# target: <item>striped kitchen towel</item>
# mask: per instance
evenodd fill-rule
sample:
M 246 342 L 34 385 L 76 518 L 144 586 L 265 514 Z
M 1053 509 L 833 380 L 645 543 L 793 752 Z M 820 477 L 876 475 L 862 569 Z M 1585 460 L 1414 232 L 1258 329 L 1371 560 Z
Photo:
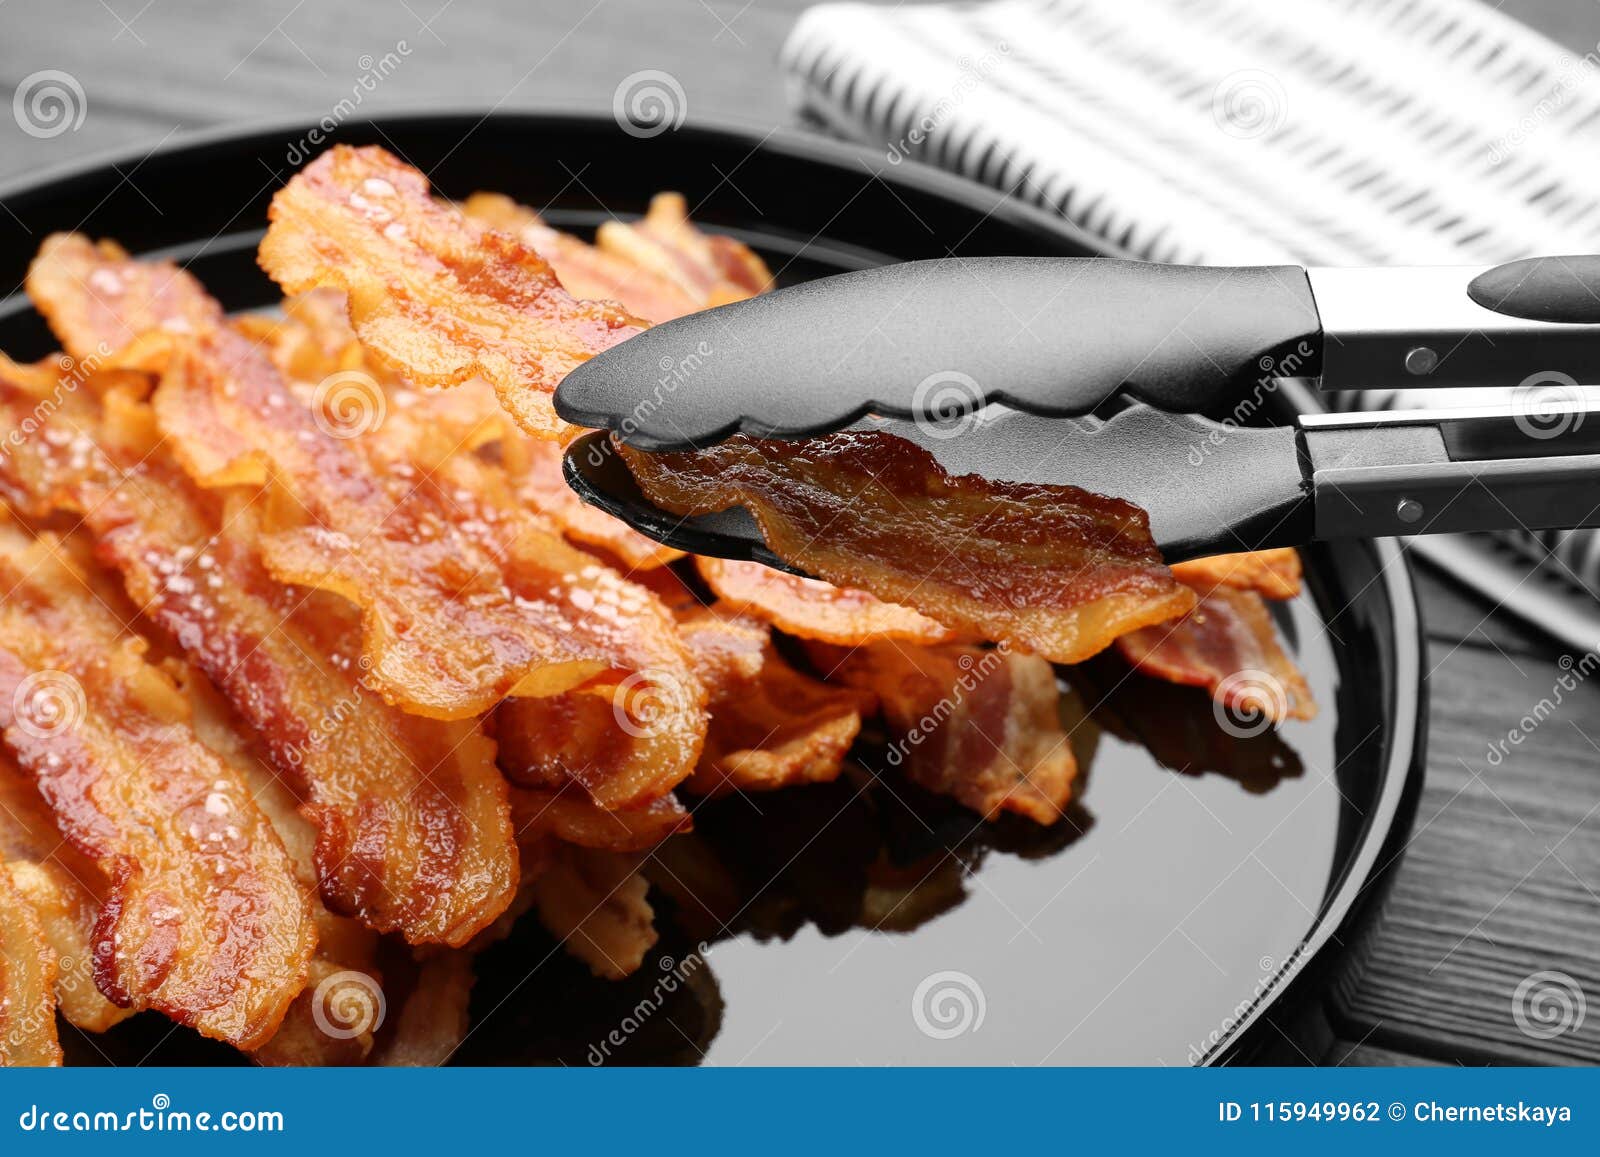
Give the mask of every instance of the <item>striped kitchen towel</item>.
M 1600 51 L 1578 57 L 1478 0 L 991 0 L 985 3 L 894 6 L 831 2 L 805 11 L 783 50 L 783 66 L 796 107 L 831 131 L 880 147 L 890 165 L 911 158 L 955 171 L 1047 209 L 1136 256 L 1155 261 L 1224 264 L 1292 262 L 1311 265 L 1488 264 L 1529 255 L 1600 251 Z M 1506 535 L 1500 540 L 1600 596 L 1600 532 Z M 1480 405 L 1479 391 L 1372 391 L 1341 399 L 1352 407 Z

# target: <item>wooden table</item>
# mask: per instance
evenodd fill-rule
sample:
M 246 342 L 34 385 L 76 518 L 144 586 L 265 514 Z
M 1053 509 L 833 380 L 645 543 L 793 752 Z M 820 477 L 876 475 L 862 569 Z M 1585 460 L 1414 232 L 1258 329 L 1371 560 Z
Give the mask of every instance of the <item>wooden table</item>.
M 1496 767 L 1488 763 L 1489 746 L 1551 692 L 1562 672 L 1560 647 L 1433 574 L 1419 570 L 1416 581 L 1428 624 L 1432 722 L 1428 777 L 1414 833 L 1383 914 L 1367 942 L 1351 952 L 1329 999 L 1325 1041 L 1304 1059 L 1340 1063 L 1600 1062 L 1600 683 L 1581 686 Z M 225 10 L 213 0 L 7 0 L 0 7 L 0 88 L 7 92 L 38 69 L 63 69 L 83 85 L 88 108 L 81 127 L 49 139 L 30 138 L 0 117 L 0 181 L 100 150 L 159 143 L 185 130 L 252 118 L 326 115 L 340 100 L 355 98 L 358 78 L 391 52 L 400 62 L 371 92 L 358 92 L 361 112 L 406 107 L 608 107 L 620 78 L 643 68 L 667 69 L 684 85 L 689 113 L 766 127 L 792 121 L 772 62 L 802 0 L 579 0 L 473 3 L 468 0 L 266 0 Z M 1595 1005 L 1581 1028 L 1544 1042 L 1519 1032 L 1510 1009 L 1518 982 L 1544 969 L 1575 977 Z M 1579 53 L 1593 50 L 1600 31 L 1600 9 L 1563 0 L 1510 0 L 1505 6 Z

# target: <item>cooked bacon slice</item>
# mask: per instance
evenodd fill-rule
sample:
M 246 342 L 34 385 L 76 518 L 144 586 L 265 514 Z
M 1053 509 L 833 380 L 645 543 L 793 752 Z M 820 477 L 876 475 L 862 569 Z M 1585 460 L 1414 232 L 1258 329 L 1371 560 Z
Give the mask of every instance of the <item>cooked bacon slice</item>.
M 194 279 L 178 269 L 163 269 L 159 298 L 141 300 L 140 291 L 154 292 L 149 271 L 110 255 L 95 267 L 96 251 L 79 239 L 84 287 L 101 271 L 127 285 L 117 306 L 140 325 L 173 315 L 213 319 L 180 343 L 154 400 L 155 412 L 185 469 L 204 487 L 260 485 L 271 476 L 288 495 L 268 504 L 263 556 L 277 579 L 333 591 L 362 607 L 373 679 L 389 697 L 415 713 L 450 719 L 478 715 L 507 694 L 555 694 L 602 673 L 687 669 L 666 614 L 649 597 L 527 515 L 502 479 L 463 458 L 416 478 L 399 469 L 378 473 L 356 447 L 293 392 L 267 351 L 236 330 L 215 324 L 221 311 Z M 53 284 L 59 313 L 75 317 L 66 287 Z M 61 335 L 71 349 L 89 336 L 64 325 Z
M 798 784 L 830 781 L 839 777 L 845 757 L 860 731 L 862 715 L 871 712 L 876 703 L 872 694 L 820 683 L 789 666 L 776 652 L 766 624 L 719 609 L 696 611 L 683 620 L 680 628 L 695 657 L 701 680 L 710 690 L 711 725 L 703 754 L 687 789 L 702 795 L 718 795 L 735 790 L 770 790 Z
M 300 1065 L 351 1065 L 363 1062 L 374 1047 L 370 1028 L 352 1033 L 328 1020 L 324 980 L 341 974 L 358 973 L 378 979 L 375 963 L 379 944 L 377 935 L 353 919 L 330 913 L 322 902 L 316 859 L 317 829 L 302 813 L 302 801 L 265 761 L 234 712 L 213 686 L 187 663 L 177 662 L 169 666 L 193 709 L 193 725 L 200 740 L 239 771 L 252 796 L 284 844 L 293 865 L 296 880 L 311 909 L 318 939 L 305 987 L 291 1005 L 277 1032 L 251 1055 L 256 1063 L 269 1066 Z
M 954 633 L 911 608 L 881 601 L 868 593 L 781 571 L 755 562 L 699 557 L 694 560 L 703 579 L 730 610 L 756 616 L 794 636 L 842 645 L 853 645 L 881 639 L 897 639 L 920 644 L 950 641 Z
M 56 957 L 46 938 L 37 912 L 15 887 L 4 865 L 0 865 L 0 1067 L 52 1067 L 61 1065 L 62 1055 L 57 1035 L 55 1011 Z
M 1014 811 L 1045 825 L 1057 821 L 1069 800 L 1078 765 L 1059 720 L 1059 690 L 1052 667 L 1038 656 L 955 644 L 911 648 L 884 641 L 837 654 L 818 647 L 819 666 L 828 678 L 877 693 L 892 734 L 887 761 L 925 789 L 950 796 L 991 819 L 1001 811 Z
M 575 365 L 644 328 L 645 323 L 612 303 L 579 300 L 563 289 L 548 262 L 529 246 L 431 197 L 425 176 L 381 149 L 337 146 L 304 168 L 272 200 L 269 229 L 259 249 L 260 264 L 289 294 L 334 287 L 347 292 L 352 325 L 368 351 L 421 386 L 450 386 L 480 374 L 494 385 L 505 407 L 533 435 L 556 438 L 563 430 L 550 402 L 554 388 Z
M 703 707 L 704 688 L 691 671 L 686 677 L 659 670 L 650 681 L 631 679 L 617 685 L 547 697 L 512 699 L 500 705 L 494 716 L 502 769 L 515 784 L 557 790 L 572 782 L 580 786 L 604 809 L 635 808 L 666 795 L 693 772 L 705 741 L 707 720 Z
M 194 278 L 170 262 L 134 262 L 117 244 L 105 241 L 94 243 L 78 234 L 56 234 L 46 238 L 28 272 L 25 286 L 31 299 L 72 356 L 83 362 L 94 357 L 131 368 L 156 369 L 168 350 L 165 337 L 196 333 L 220 322 L 221 308 L 207 294 L 194 292 Z
M 1171 577 L 1151 540 L 1146 514 L 1128 503 L 1068 487 L 993 482 L 974 476 L 951 477 L 920 446 L 876 430 L 790 443 L 735 437 L 709 450 L 651 455 L 624 448 L 624 455 L 649 500 L 680 514 L 708 514 L 741 504 L 752 511 L 769 546 L 781 557 L 835 585 L 860 589 L 977 637 L 1009 642 L 1061 663 L 1080 662 L 1129 630 L 1174 617 L 1193 605 L 1194 593 Z
M 501 194 L 476 193 L 461 204 L 462 211 L 488 227 L 516 237 L 550 263 L 563 287 L 576 298 L 617 302 L 634 315 L 656 324 L 701 309 L 710 303 L 670 277 L 633 260 L 586 243 L 549 226 L 534 211 Z
M 597 231 L 597 247 L 604 252 L 616 255 L 635 267 L 649 270 L 677 284 L 688 296 L 708 307 L 751 297 L 771 289 L 772 276 L 760 258 L 742 244 L 730 238 L 702 233 L 689 220 L 686 201 L 681 194 L 668 192 L 654 196 L 644 217 L 634 225 L 616 220 L 604 222 Z M 643 314 L 657 323 L 667 318 Z
M 1259 714 L 1275 722 L 1313 718 L 1317 710 L 1305 678 L 1279 644 L 1269 609 L 1258 593 L 1222 585 L 1203 595 L 1194 609 L 1177 622 L 1138 630 L 1116 640 L 1118 651 L 1140 671 L 1173 682 L 1205 688 L 1223 707 L 1246 716 Z
M 508 907 L 516 889 L 517 867 L 504 780 L 495 768 L 493 746 L 476 723 L 441 724 L 390 708 L 363 683 L 359 626 L 349 605 L 330 596 L 292 592 L 273 580 L 260 563 L 248 506 L 229 516 L 161 454 L 149 407 L 114 390 L 98 396 L 87 390 L 63 395 L 40 431 L 0 460 L 0 491 L 38 517 L 60 509 L 82 513 L 104 563 L 120 573 L 135 602 L 229 698 L 279 771 L 300 786 L 319 834 L 315 860 L 328 907 L 381 931 L 400 931 L 409 941 L 464 944 Z M 38 409 L 37 386 L 0 368 L 0 420 L 18 422 Z
M 1302 566 L 1298 552 L 1290 547 L 1208 557 L 1172 565 L 1173 576 L 1203 595 L 1220 586 L 1255 591 L 1267 599 L 1281 600 L 1296 597 L 1301 591 Z
M 123 1007 L 156 1008 L 206 1035 L 250 1049 L 270 1037 L 303 984 L 316 937 L 308 905 L 295 883 L 288 855 L 235 768 L 222 761 L 196 738 L 183 696 L 144 656 L 145 645 L 105 611 L 48 539 L 34 539 L 14 525 L 0 528 L 0 580 L 9 592 L 0 613 L 0 718 L 7 747 L 38 786 L 66 838 L 98 865 L 109 881 L 95 936 L 95 977 L 101 990 Z
M 97 867 L 64 840 L 35 783 L 18 767 L 8 752 L 0 750 L 0 871 L 9 866 L 12 883 L 38 916 L 43 932 L 57 959 L 57 998 L 63 1015 L 75 1026 L 88 1032 L 104 1032 L 133 1013 L 112 1004 L 97 990 L 93 976 L 93 944 L 105 880 Z
M 692 818 L 675 796 L 667 795 L 638 808 L 607 810 L 598 806 L 576 787 L 570 785 L 557 790 L 515 788 L 512 793 L 513 813 L 519 840 L 548 836 L 583 847 L 619 852 L 648 850 L 672 835 L 692 830 Z
M 639 856 L 563 845 L 546 871 L 534 885 L 538 913 L 543 924 L 576 957 L 586 963 L 597 977 L 620 980 L 637 970 L 657 938 L 653 910 L 647 900 L 648 884 L 636 871 Z
M 465 455 L 442 463 L 430 474 L 413 477 L 401 470 L 379 479 L 354 447 L 324 431 L 289 389 L 277 369 L 240 335 L 219 329 L 184 346 L 154 396 L 155 412 L 185 465 L 201 484 L 238 481 L 250 471 L 240 463 L 265 460 L 293 501 L 270 503 L 262 555 L 278 580 L 333 591 L 361 608 L 374 681 L 407 710 L 441 719 L 477 716 L 508 695 L 556 695 L 600 674 L 686 670 L 687 660 L 672 634 L 670 619 L 647 593 L 563 541 L 518 505 L 503 477 Z

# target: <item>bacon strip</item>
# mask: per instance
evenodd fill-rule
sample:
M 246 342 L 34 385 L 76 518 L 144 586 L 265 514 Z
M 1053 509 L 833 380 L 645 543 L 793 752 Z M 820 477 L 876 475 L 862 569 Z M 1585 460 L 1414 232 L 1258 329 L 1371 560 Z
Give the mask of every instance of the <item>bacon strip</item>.
M 563 479 L 560 447 L 554 443 L 512 436 L 507 447 L 507 465 L 514 478 L 518 497 L 528 506 L 553 520 L 570 541 L 599 549 L 604 555 L 615 559 L 631 572 L 658 568 L 684 556 L 682 552 L 644 536 L 620 520 L 582 501 Z
M 464 950 L 447 950 L 433 953 L 421 962 L 411 991 L 401 1004 L 392 1033 L 372 1063 L 387 1067 L 437 1067 L 447 1062 L 467 1035 L 471 992 L 475 981 L 472 953 Z
M 235 768 L 221 761 L 194 736 L 183 697 L 143 656 L 144 645 L 98 604 L 82 579 L 45 539 L 34 540 L 15 526 L 0 527 L 0 582 L 8 592 L 0 617 L 0 724 L 16 761 L 35 781 L 65 835 L 82 854 L 96 861 L 109 882 L 95 937 L 95 977 L 100 988 L 120 1006 L 156 1008 L 211 1037 L 251 1049 L 272 1035 L 302 985 L 316 938 L 307 903 L 293 881 L 290 859 Z
M 754 514 L 767 543 L 779 556 L 836 585 L 863 590 L 974 636 L 1016 644 L 1062 664 L 1082 661 L 1129 630 L 1175 617 L 1193 605 L 1194 593 L 1170 577 L 1150 537 L 1146 514 L 1128 503 L 1073 488 L 993 482 L 974 476 L 951 477 L 919 446 L 885 433 L 860 431 L 795 443 L 736 437 L 705 451 L 653 455 L 623 448 L 623 454 L 649 500 L 679 514 L 708 514 L 742 504 Z
M 82 513 L 103 561 L 121 574 L 135 602 L 228 697 L 278 768 L 305 792 L 309 817 L 319 830 L 315 862 L 329 908 L 416 942 L 465 943 L 509 906 L 516 887 L 517 867 L 504 781 L 495 768 L 493 746 L 475 723 L 441 724 L 392 709 L 363 684 L 359 629 L 347 604 L 330 596 L 291 592 L 273 580 L 261 565 L 247 508 L 227 513 L 201 493 L 159 451 L 149 408 L 112 390 L 101 401 L 87 389 L 65 395 L 40 431 L 0 461 L 0 491 L 41 517 L 59 509 Z M 14 421 L 37 407 L 37 394 L 0 367 L 0 418 Z
M 692 831 L 692 818 L 675 796 L 669 794 L 638 808 L 603 810 L 576 789 L 569 787 L 557 790 L 513 789 L 513 813 L 520 839 L 535 839 L 546 836 L 583 847 L 618 852 L 647 851 L 672 835 Z
M 289 294 L 334 287 L 347 292 L 352 323 L 367 351 L 422 386 L 450 386 L 480 374 L 494 384 L 503 404 L 531 435 L 556 438 L 563 430 L 550 401 L 555 386 L 575 365 L 644 328 L 644 323 L 612 303 L 578 300 L 562 288 L 548 262 L 523 242 L 486 226 L 430 196 L 425 176 L 381 149 L 337 146 L 304 168 L 274 197 L 269 215 L 271 224 L 258 252 L 261 265 Z
M 57 976 L 55 953 L 47 941 L 37 912 L 15 887 L 4 865 L 0 865 L 0 1067 L 55 1067 L 63 1062 L 56 1029 L 54 988 Z
M 174 674 L 193 708 L 193 725 L 200 740 L 239 771 L 252 797 L 283 842 L 292 863 L 296 882 L 310 907 L 317 932 L 317 947 L 309 969 L 307 984 L 293 1002 L 277 1032 L 251 1055 L 262 1066 L 360 1064 L 373 1049 L 371 1028 L 348 1032 L 346 1026 L 329 1022 L 324 981 L 341 974 L 359 973 L 379 980 L 375 965 L 379 937 L 355 920 L 330 913 L 320 898 L 316 857 L 317 828 L 301 813 L 302 801 L 260 755 L 231 708 L 210 683 L 186 663 L 178 662 Z
M 1078 765 L 1059 721 L 1059 692 L 1053 668 L 1038 656 L 952 644 L 919 648 L 879 642 L 842 654 L 818 648 L 819 667 L 832 679 L 877 693 L 892 734 L 887 760 L 923 788 L 950 796 L 990 819 L 1001 811 L 1014 811 L 1044 825 L 1056 822 L 1069 800 Z
M 1173 564 L 1173 576 L 1203 595 L 1220 586 L 1253 591 L 1268 599 L 1283 600 L 1296 597 L 1301 591 L 1302 567 L 1299 553 L 1290 547 L 1270 550 L 1215 556 Z
M 698 611 L 685 617 L 680 628 L 695 657 L 702 681 L 711 691 L 712 722 L 700 763 L 686 787 L 701 795 L 719 795 L 735 790 L 772 790 L 797 784 L 834 781 L 839 775 L 845 758 L 860 731 L 862 715 L 872 712 L 876 701 L 870 693 L 825 685 L 795 670 L 776 653 L 766 624 L 718 609 Z
M 549 226 L 532 210 L 503 195 L 477 192 L 462 203 L 461 210 L 468 216 L 499 232 L 514 236 L 549 262 L 563 287 L 576 298 L 615 301 L 635 315 L 656 324 L 703 308 L 708 302 L 670 277 L 618 254 L 591 245 Z
M 155 369 L 165 360 L 171 336 L 191 334 L 213 326 L 221 319 L 221 310 L 209 296 L 193 293 L 193 279 L 169 262 L 143 263 L 132 261 L 121 247 L 110 241 L 92 242 L 78 234 L 55 234 L 45 239 L 27 274 L 26 287 L 32 301 L 66 346 L 71 355 L 81 361 L 96 359 L 128 368 Z
M 734 612 L 751 614 L 797 637 L 841 645 L 853 645 L 881 639 L 897 639 L 922 645 L 952 640 L 953 632 L 911 608 L 881 601 L 868 593 L 777 570 L 759 563 L 696 556 L 695 563 L 703 579 L 724 604 Z
M 1223 585 L 1203 595 L 1194 609 L 1177 622 L 1136 631 L 1117 639 L 1117 650 L 1141 672 L 1176 683 L 1204 687 L 1220 705 L 1243 716 L 1261 715 L 1275 722 L 1312 719 L 1317 711 L 1308 682 L 1278 642 L 1271 616 L 1260 594 Z
M 707 307 L 740 300 L 768 291 L 772 286 L 772 277 L 762 260 L 742 244 L 724 236 L 701 233 L 689 220 L 686 201 L 681 194 L 667 192 L 653 196 L 645 216 L 635 224 L 610 219 L 597 229 L 596 245 L 602 252 L 616 255 L 634 267 L 651 271 L 674 283 L 697 302 Z M 642 315 L 654 322 L 668 320 L 646 312 Z
M 112 1004 L 97 990 L 93 976 L 93 943 L 105 881 L 98 868 L 66 842 L 32 779 L 25 775 L 6 751 L 0 752 L 0 869 L 9 868 L 11 881 L 36 914 L 57 960 L 56 997 L 64 1016 L 75 1026 L 89 1032 L 104 1032 L 133 1013 Z

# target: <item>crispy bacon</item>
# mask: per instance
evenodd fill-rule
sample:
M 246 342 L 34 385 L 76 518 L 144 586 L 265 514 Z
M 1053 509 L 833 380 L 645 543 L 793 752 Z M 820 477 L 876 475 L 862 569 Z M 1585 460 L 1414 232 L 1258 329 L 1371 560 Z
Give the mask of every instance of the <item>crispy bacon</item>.
M 268 1066 L 301 1065 L 351 1065 L 363 1062 L 374 1047 L 371 1028 L 351 1032 L 328 1021 L 324 984 L 330 977 L 356 972 L 380 980 L 376 965 L 379 937 L 356 920 L 330 913 L 321 900 L 316 862 L 317 829 L 302 813 L 302 801 L 270 766 L 247 735 L 232 708 L 205 678 L 183 661 L 168 664 L 193 709 L 193 725 L 200 740 L 239 771 L 253 798 L 284 844 L 292 862 L 296 881 L 311 907 L 318 940 L 305 987 L 291 1005 L 277 1032 L 251 1054 L 256 1063 Z
M 408 710 L 442 719 L 478 715 L 507 695 L 555 695 L 605 672 L 687 670 L 664 610 L 644 591 L 564 542 L 517 504 L 508 487 L 490 468 L 465 456 L 443 462 L 430 474 L 413 476 L 399 469 L 380 480 L 353 447 L 323 430 L 289 390 L 277 370 L 239 335 L 220 329 L 185 346 L 155 395 L 154 410 L 186 466 L 201 484 L 239 481 L 249 460 L 268 461 L 291 500 L 268 503 L 262 554 L 277 579 L 335 592 L 361 608 L 372 678 Z M 251 447 L 237 454 L 240 437 Z
M 0 615 L 0 726 L 17 763 L 34 779 L 64 834 L 82 854 L 96 861 L 109 882 L 96 929 L 94 966 L 97 985 L 120 1006 L 156 1008 L 205 1034 L 249 1049 L 269 1038 L 303 984 L 316 937 L 308 906 L 293 879 L 289 857 L 236 770 L 204 746 L 192 730 L 185 701 L 170 681 L 144 659 L 144 644 L 98 604 L 84 582 L 46 539 L 33 539 L 14 525 L 0 529 L 0 581 L 9 591 Z
M 0 866 L 9 868 L 12 883 L 38 916 L 43 932 L 57 958 L 56 996 L 63 1014 L 72 1025 L 89 1032 L 104 1032 L 133 1013 L 112 1004 L 97 990 L 93 976 L 93 943 L 105 881 L 97 866 L 66 842 L 32 779 L 23 773 L 9 754 L 0 749 Z
M 755 616 L 794 636 L 842 645 L 853 645 L 881 639 L 897 639 L 921 645 L 952 640 L 953 632 L 911 608 L 882 601 L 863 591 L 840 587 L 822 581 L 780 571 L 759 563 L 697 556 L 695 563 L 703 579 L 730 610 Z
M 1317 711 L 1308 682 L 1278 642 L 1271 615 L 1260 594 L 1221 584 L 1203 595 L 1193 610 L 1177 622 L 1143 629 L 1117 639 L 1117 649 L 1140 671 L 1172 682 L 1203 687 L 1223 706 L 1242 715 L 1260 714 L 1275 722 L 1313 718 Z
M 78 234 L 55 234 L 45 239 L 27 274 L 26 285 L 29 296 L 73 357 L 83 362 L 93 358 L 129 368 L 154 369 L 164 362 L 171 336 L 195 333 L 218 324 L 222 310 L 207 294 L 194 292 L 193 278 L 170 262 L 137 262 L 112 241 L 94 243 Z
M 718 795 L 735 790 L 766 790 L 836 779 L 861 726 L 862 715 L 872 711 L 876 701 L 871 693 L 825 685 L 795 670 L 775 652 L 767 625 L 717 608 L 692 613 L 684 618 L 680 628 L 695 657 L 701 680 L 710 690 L 711 725 L 700 763 L 686 787 L 699 794 Z
M 4 865 L 0 865 L 0 1067 L 60 1066 L 62 1055 L 57 1035 L 55 1011 L 56 957 L 46 938 L 37 912 L 16 888 Z
M 752 511 L 769 546 L 782 557 L 827 581 L 908 606 L 961 632 L 1022 646 L 1058 663 L 1075 663 L 1101 650 L 1120 634 L 1179 615 L 1193 605 L 1194 594 L 1171 577 L 1151 540 L 1146 514 L 1130 504 L 1069 487 L 990 482 L 975 476 L 950 477 L 922 448 L 884 432 L 858 432 L 792 443 L 736 437 L 703 452 L 649 454 L 623 448 L 624 455 L 650 501 L 681 514 L 707 514 L 742 504 Z
M 706 738 L 707 719 L 702 708 L 704 689 L 691 672 L 687 680 L 662 672 L 649 682 L 633 680 L 612 686 L 554 696 L 508 700 L 495 710 L 495 722 L 502 768 L 516 784 L 558 790 L 570 782 L 580 785 L 603 809 L 636 808 L 665 795 L 692 773 Z
M 692 830 L 692 818 L 673 794 L 666 795 L 637 808 L 608 810 L 600 808 L 581 791 L 570 786 L 555 790 L 514 788 L 512 795 L 514 819 L 520 839 L 548 836 L 578 846 L 618 852 L 646 851 L 670 836 Z
M 644 328 L 644 323 L 613 303 L 578 300 L 562 288 L 548 262 L 524 242 L 486 226 L 430 196 L 425 176 L 381 149 L 336 146 L 304 168 L 272 199 L 269 228 L 258 253 L 263 268 L 290 294 L 322 287 L 346 291 L 353 327 L 370 353 L 424 386 L 451 386 L 479 374 L 494 384 L 503 404 L 530 434 L 553 438 L 563 433 L 549 398 L 557 384 L 575 365 Z
M 549 262 L 563 286 L 574 298 L 615 301 L 635 315 L 654 324 L 701 309 L 707 302 L 669 276 L 550 227 L 534 211 L 501 194 L 476 193 L 463 202 L 461 211 L 490 228 L 514 236 Z
M 887 761 L 925 789 L 950 796 L 987 817 L 1011 810 L 1046 825 L 1058 820 L 1069 799 L 1078 766 L 1059 719 L 1059 690 L 1052 667 L 1038 656 L 955 644 L 911 648 L 883 641 L 840 653 L 817 647 L 819 666 L 829 679 L 876 692 L 891 733 Z
M 742 244 L 730 238 L 702 233 L 689 220 L 686 201 L 681 194 L 668 192 L 653 196 L 645 216 L 634 225 L 611 219 L 597 229 L 597 247 L 604 253 L 614 254 L 636 268 L 648 270 L 678 285 L 687 295 L 707 307 L 748 298 L 771 289 L 772 276 L 760 258 Z M 645 314 L 651 321 L 658 322 L 668 319 Z
M 1270 550 L 1215 556 L 1175 564 L 1172 568 L 1173 576 L 1203 595 L 1220 586 L 1254 591 L 1267 599 L 1282 600 L 1296 597 L 1301 590 L 1302 567 L 1299 553 L 1290 547 Z
M 564 845 L 534 886 L 537 909 L 542 923 L 575 956 L 586 963 L 595 975 L 607 979 L 621 979 L 636 971 L 657 939 L 652 908 L 647 899 L 648 884 L 636 871 L 639 856 Z
M 520 507 L 506 482 L 482 464 L 457 458 L 417 477 L 396 466 L 380 474 L 346 436 L 293 392 L 267 351 L 245 335 L 216 323 L 221 311 L 194 279 L 178 269 L 161 270 L 158 298 L 151 273 L 120 257 L 98 257 L 80 238 L 77 284 L 86 287 L 102 272 L 125 286 L 114 310 L 144 326 L 174 315 L 193 320 L 154 398 L 155 413 L 184 468 L 204 487 L 257 486 L 271 478 L 286 492 L 267 504 L 262 556 L 278 580 L 333 591 L 361 607 L 372 678 L 387 696 L 415 713 L 450 719 L 477 715 L 508 694 L 556 694 L 607 671 L 686 671 L 687 662 L 666 615 L 646 594 L 560 539 Z M 58 315 L 73 317 L 94 311 L 74 307 L 68 287 L 49 281 Z M 382 425 L 381 394 L 365 399 L 373 424 Z M 61 335 L 71 348 L 91 336 L 65 325 Z
M 261 742 L 275 767 L 302 788 L 319 835 L 315 859 L 327 905 L 382 931 L 401 931 L 411 942 L 465 943 L 506 909 L 516 889 L 517 868 L 504 781 L 495 768 L 493 746 L 475 723 L 441 724 L 392 709 L 363 684 L 359 627 L 348 605 L 330 596 L 292 592 L 272 579 L 260 563 L 248 506 L 230 513 L 201 492 L 161 453 L 148 407 L 113 390 L 102 397 L 87 389 L 62 395 L 41 430 L 0 460 L 0 489 L 39 516 L 58 509 L 82 512 L 102 560 L 121 574 L 133 599 L 223 691 Z M 37 392 L 0 368 L 0 417 L 13 422 L 37 410 Z

